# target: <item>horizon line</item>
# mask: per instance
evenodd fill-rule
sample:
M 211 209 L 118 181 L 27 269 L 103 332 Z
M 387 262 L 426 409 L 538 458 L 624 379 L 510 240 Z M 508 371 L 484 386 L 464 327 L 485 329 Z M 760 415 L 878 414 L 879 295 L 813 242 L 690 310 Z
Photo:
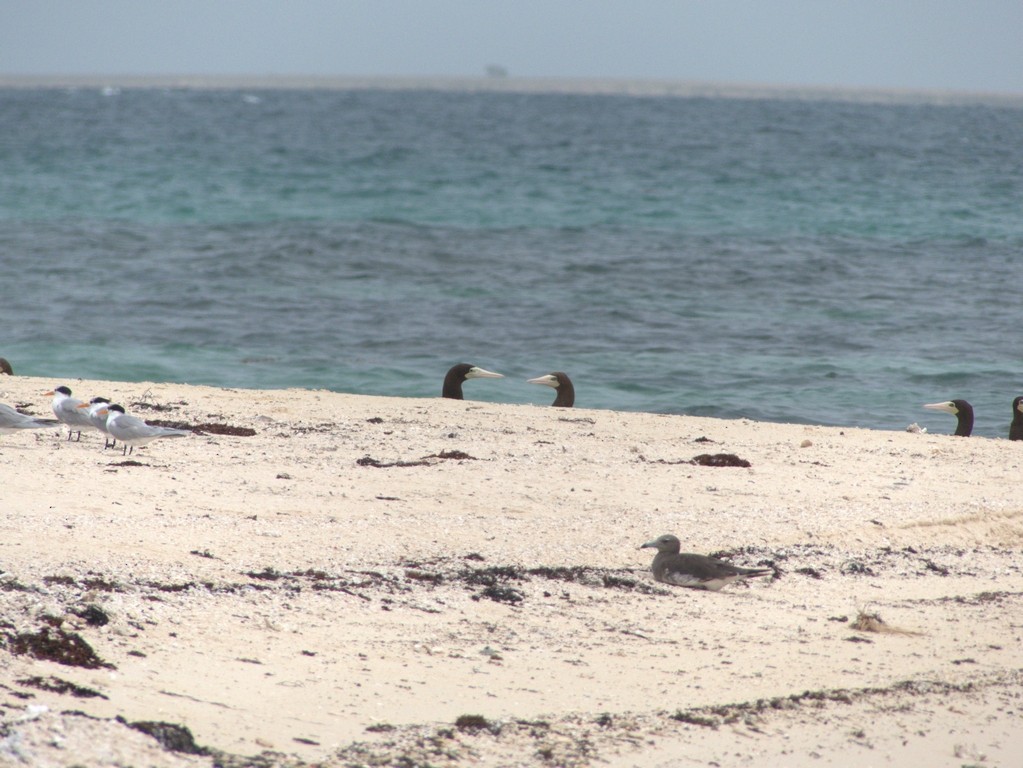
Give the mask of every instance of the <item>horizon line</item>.
M 991 104 L 1007 106 L 1023 106 L 1023 93 L 837 85 L 810 85 L 726 82 L 659 78 L 480 75 L 476 76 L 379 75 L 161 74 L 0 74 L 0 88 L 167 88 L 221 90 L 441 90 L 471 92 L 689 97 L 752 99 L 827 99 L 862 102 L 940 104 Z

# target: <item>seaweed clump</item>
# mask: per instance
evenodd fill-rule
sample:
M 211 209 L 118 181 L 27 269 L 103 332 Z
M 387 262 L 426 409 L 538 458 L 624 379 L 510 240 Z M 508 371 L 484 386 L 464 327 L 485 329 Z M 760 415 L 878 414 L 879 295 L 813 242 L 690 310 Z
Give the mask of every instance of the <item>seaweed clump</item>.
M 99 657 L 86 640 L 76 633 L 65 631 L 59 628 L 46 626 L 36 632 L 27 632 L 8 635 L 6 644 L 9 652 L 14 655 L 27 655 L 40 660 L 55 662 L 67 666 L 75 666 L 89 669 L 106 668 L 114 669 L 114 665 L 104 661 Z

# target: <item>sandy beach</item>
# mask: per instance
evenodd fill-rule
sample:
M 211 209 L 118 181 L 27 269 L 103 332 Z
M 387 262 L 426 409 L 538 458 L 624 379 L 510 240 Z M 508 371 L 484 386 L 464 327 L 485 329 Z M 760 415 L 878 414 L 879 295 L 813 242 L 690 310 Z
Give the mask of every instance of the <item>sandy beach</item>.
M 81 399 L 103 394 L 148 421 L 196 428 L 184 439 L 156 441 L 125 457 L 94 430 L 69 443 L 66 428 L 0 436 L 0 765 L 65 766 L 359 765 L 446 766 L 1018 765 L 1023 751 L 1023 442 L 923 434 L 473 402 L 474 381 L 462 401 L 368 397 L 309 390 L 246 391 L 195 386 L 0 376 L 0 401 L 38 416 L 52 416 L 46 392 L 64 383 Z M 716 554 L 740 565 L 774 568 L 774 575 L 709 593 L 655 583 L 645 542 L 665 532 L 680 536 L 685 551 Z M 751 466 L 703 466 L 694 456 L 732 454 Z

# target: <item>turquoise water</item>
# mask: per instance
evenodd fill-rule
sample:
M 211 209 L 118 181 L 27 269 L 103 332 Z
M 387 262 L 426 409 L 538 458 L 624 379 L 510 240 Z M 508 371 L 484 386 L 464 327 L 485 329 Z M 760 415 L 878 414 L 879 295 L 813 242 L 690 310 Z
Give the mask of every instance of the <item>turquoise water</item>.
M 1023 289 L 1017 276 L 1023 247 L 1023 110 L 1006 106 L 848 103 L 844 101 L 371 91 L 92 90 L 0 89 L 0 352 L 21 373 L 68 381 L 78 377 L 176 381 L 234 387 L 312 387 L 364 394 L 435 396 L 447 367 L 463 359 L 506 374 L 507 379 L 468 382 L 469 399 L 545 404 L 554 394 L 523 381 L 555 369 L 571 373 L 579 406 L 897 429 L 915 421 L 938 433 L 954 431 L 953 417 L 920 409 L 923 403 L 963 396 L 977 408 L 976 434 L 1006 436 L 1011 399 L 1023 391 L 1020 336 Z

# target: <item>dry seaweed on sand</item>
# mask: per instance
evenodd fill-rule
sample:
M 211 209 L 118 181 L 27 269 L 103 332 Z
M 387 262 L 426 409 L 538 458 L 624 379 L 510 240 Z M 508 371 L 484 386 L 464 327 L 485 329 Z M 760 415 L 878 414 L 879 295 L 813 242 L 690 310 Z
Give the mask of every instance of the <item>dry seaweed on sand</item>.
M 694 457 L 690 462 L 695 465 L 714 467 L 733 467 L 748 468 L 752 466 L 751 462 L 745 459 L 740 458 L 736 454 L 724 453 L 719 453 L 715 454 L 701 454 Z
M 196 424 L 175 420 L 153 419 L 146 422 L 152 426 L 159 426 L 190 431 L 199 435 L 218 435 L 240 437 L 251 437 L 257 434 L 255 429 L 248 427 L 241 427 L 220 423 L 209 422 Z
M 357 465 L 379 468 L 431 466 L 437 464 L 433 459 L 463 461 L 470 460 L 475 461 L 477 458 L 459 450 L 443 451 L 428 455 L 416 460 L 399 460 L 392 462 L 384 462 L 367 455 L 355 461 Z
M 690 465 L 710 467 L 728 467 L 749 468 L 753 466 L 751 462 L 731 453 L 717 453 L 715 454 L 699 454 L 691 459 L 671 460 L 662 459 L 648 460 L 643 455 L 638 456 L 641 461 L 669 465 Z
M 99 657 L 86 640 L 76 633 L 68 632 L 56 627 L 44 626 L 37 632 L 12 633 L 8 635 L 3 643 L 7 651 L 13 655 L 26 655 L 42 661 L 50 661 L 67 666 L 75 666 L 90 669 L 106 668 L 115 669 L 114 665 L 104 661 Z

